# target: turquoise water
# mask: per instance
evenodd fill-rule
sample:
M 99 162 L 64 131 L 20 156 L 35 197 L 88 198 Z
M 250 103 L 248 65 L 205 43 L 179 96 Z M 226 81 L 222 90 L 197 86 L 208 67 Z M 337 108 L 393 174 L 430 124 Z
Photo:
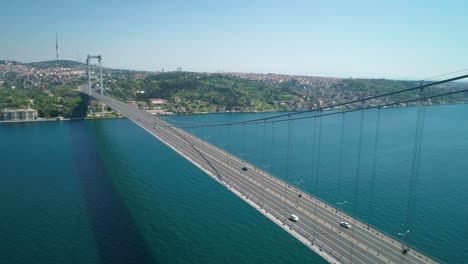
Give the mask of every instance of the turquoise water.
M 409 244 L 447 263 L 468 263 L 467 245 L 468 240 L 468 105 L 426 106 L 424 118 L 419 168 L 413 191 L 410 195 L 410 182 L 418 108 L 403 108 L 374 110 L 329 116 L 318 119 L 308 119 L 277 123 L 211 128 L 191 128 L 191 132 L 259 166 L 334 205 L 339 202 L 348 201 L 341 208 L 398 239 L 398 233 L 411 229 L 405 239 Z M 184 122 L 219 123 L 265 117 L 271 115 L 266 113 L 244 114 L 237 113 L 172 117 L 174 125 Z M 408 200 L 415 201 L 415 210 L 408 210 Z M 361 117 L 363 124 L 361 149 L 359 145 Z M 379 112 L 380 116 L 379 129 L 376 131 Z M 359 150 L 361 155 L 358 163 Z
M 0 202 L 0 263 L 325 263 L 322 259 L 198 169 L 128 120 L 107 120 L 103 121 L 88 121 L 0 124 Z M 417 108 L 384 109 L 380 111 L 380 127 L 376 141 L 377 110 L 323 118 L 273 124 L 189 129 L 194 133 L 212 142 L 333 204 L 347 199 L 343 209 L 394 236 L 407 229 L 406 220 L 411 219 L 411 231 L 407 236 L 408 243 L 448 263 L 468 263 L 465 247 L 468 243 L 468 105 L 448 105 L 427 107 L 422 143 L 420 172 L 415 185 L 416 211 L 408 213 L 409 184 Z M 226 122 L 261 117 L 270 114 L 237 113 L 181 116 L 170 118 L 179 121 L 202 122 Z M 361 116 L 363 120 L 361 160 L 357 163 Z
M 6 124 L 0 125 L 1 150 L 0 199 L 0 263 L 294 263 L 325 263 L 322 259 L 198 169 L 128 120 L 110 120 L 106 121 L 88 121 Z

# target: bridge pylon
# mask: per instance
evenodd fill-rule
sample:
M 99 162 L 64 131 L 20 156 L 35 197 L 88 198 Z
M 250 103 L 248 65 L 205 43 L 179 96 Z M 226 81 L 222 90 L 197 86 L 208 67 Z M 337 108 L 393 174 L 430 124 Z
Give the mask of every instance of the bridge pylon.
M 100 55 L 89 55 L 88 53 L 86 63 L 87 61 L 87 65 L 88 85 L 88 95 L 92 95 L 92 80 L 99 79 L 100 85 L 100 90 L 102 96 L 103 94 L 103 88 L 104 90 L 103 84 L 102 63 L 102 56 Z M 99 64 L 99 75 L 95 74 L 94 75 L 91 71 L 91 67 L 90 63 L 92 59 L 97 59 Z M 104 113 L 104 105 L 101 101 L 101 110 L 102 116 Z

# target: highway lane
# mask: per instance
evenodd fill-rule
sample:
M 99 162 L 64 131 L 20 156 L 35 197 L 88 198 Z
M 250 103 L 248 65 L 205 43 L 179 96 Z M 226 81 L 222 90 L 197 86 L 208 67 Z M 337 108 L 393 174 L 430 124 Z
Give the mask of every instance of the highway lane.
M 335 210 L 328 206 L 325 208 L 323 203 L 317 206 L 317 202 L 312 202 L 314 201 L 306 199 L 302 202 L 303 198 L 298 198 L 298 193 L 292 190 L 292 188 L 279 188 L 274 185 L 268 183 L 268 181 L 264 182 L 264 179 L 260 179 L 259 185 L 265 185 L 276 190 L 274 192 L 279 192 L 284 198 L 291 197 L 294 199 L 299 200 L 299 203 L 291 207 L 292 208 L 300 210 L 306 210 L 322 217 L 328 218 L 327 221 L 335 222 L 338 228 L 339 221 L 348 221 L 344 217 L 338 214 L 339 211 Z M 371 233 L 364 227 L 357 225 L 355 225 L 352 231 L 363 237 L 362 239 L 367 241 L 372 249 L 378 253 L 390 259 L 394 262 L 400 262 L 400 259 L 396 258 L 395 254 L 389 254 L 392 250 L 396 255 L 400 255 L 401 248 L 399 247 L 400 243 L 394 244 L 390 244 L 394 247 L 390 247 L 387 243 L 381 243 L 375 234 L 370 235 Z M 411 258 L 405 263 L 417 263 L 415 259 Z M 259 176 L 252 176 L 253 181 L 257 181 Z M 249 170 L 246 174 L 247 175 L 252 174 Z M 266 177 L 262 173 L 260 177 Z
M 324 234 L 326 235 L 331 232 L 338 232 L 338 229 L 333 229 L 333 226 L 328 226 L 323 223 L 317 218 L 313 219 L 307 212 L 303 212 L 300 210 L 295 209 L 291 210 L 295 204 L 290 200 L 273 191 L 273 198 L 269 195 L 261 192 L 268 191 L 264 189 L 259 183 L 252 179 L 241 173 L 240 179 L 245 179 L 249 182 L 242 182 L 245 187 L 254 183 L 255 193 L 260 195 L 259 203 L 262 204 L 268 203 L 269 200 L 279 200 L 283 202 L 275 205 L 280 209 L 277 211 L 282 211 L 282 220 L 286 222 L 291 213 L 294 213 L 299 216 L 301 220 L 299 225 L 304 224 L 302 229 L 308 231 L 309 234 L 318 233 Z M 239 169 L 230 167 L 231 171 L 223 171 L 223 173 L 234 175 L 239 173 Z M 367 252 L 364 252 L 360 249 L 356 249 L 356 251 L 361 251 L 361 255 L 363 258 L 367 258 L 367 262 L 368 264 L 371 260 L 366 256 Z M 347 248 L 349 245 L 343 245 L 339 239 L 338 243 L 340 243 L 342 248 Z M 211 156 L 210 158 L 216 160 L 216 158 Z M 308 229 L 312 224 L 312 229 Z M 345 249 L 349 252 L 351 249 Z M 289 223 L 293 225 L 295 223 Z M 358 254 L 357 252 L 354 254 Z
M 376 253 L 376 254 L 383 255 L 390 259 L 396 263 L 421 263 L 423 256 L 412 250 L 409 254 L 405 255 L 401 253 L 402 244 L 394 239 L 387 237 L 365 224 L 352 218 L 348 215 L 341 213 L 338 209 L 328 205 L 315 199 L 307 199 L 312 197 L 304 196 L 298 199 L 297 194 L 302 192 L 288 184 L 274 178 L 273 179 L 279 182 L 284 186 L 288 186 L 289 193 L 284 194 L 285 197 L 292 197 L 297 199 L 300 200 L 299 204 L 303 205 L 303 200 L 305 203 L 305 207 L 308 207 L 309 211 L 314 210 L 314 212 L 318 210 L 319 216 L 325 214 L 325 217 L 330 218 L 327 221 L 331 219 L 338 224 L 341 221 L 347 220 L 351 219 L 354 224 L 354 228 L 352 228 L 352 235 L 355 235 L 362 236 L 362 240 L 368 242 L 368 247 L 373 249 Z M 256 179 L 259 176 L 273 178 L 254 167 L 254 169 L 243 173 L 248 175 L 254 173 L 258 175 L 252 177 Z M 219 148 L 209 145 L 208 147 L 221 151 Z M 200 142 L 205 142 L 197 138 L 194 139 Z M 270 182 L 262 180 L 262 184 Z M 282 192 L 283 188 L 278 191 Z
M 219 173 L 223 174 L 223 179 L 228 181 L 237 186 L 241 186 L 240 190 L 247 195 L 250 199 L 254 199 L 258 202 L 258 198 L 255 198 L 255 194 L 257 194 L 261 191 L 256 186 L 252 186 L 251 182 L 247 181 L 244 177 L 238 177 L 234 176 L 234 178 L 230 179 L 229 175 L 235 175 L 239 173 L 234 174 L 230 171 L 225 170 L 219 160 L 217 160 L 213 157 L 209 157 L 210 162 L 219 169 Z M 267 197 L 267 205 L 271 210 L 280 211 L 282 216 L 286 215 L 289 216 L 287 209 L 282 208 L 283 204 L 276 201 L 278 197 Z M 306 217 L 304 214 L 304 217 L 298 225 L 302 225 L 302 230 L 309 228 L 311 223 L 307 223 L 310 225 L 306 225 Z M 366 256 L 366 252 L 361 252 L 360 258 L 366 259 L 365 263 L 374 262 Z M 185 142 L 179 139 L 180 138 L 175 137 L 173 142 L 177 144 L 181 147 Z M 339 240 L 334 242 L 341 245 L 338 247 L 344 248 L 349 247 L 341 240 Z M 189 155 L 193 156 L 198 154 L 194 151 L 191 151 L 190 148 L 185 150 L 192 153 Z M 322 230 L 314 232 L 327 234 L 330 231 Z M 205 160 L 200 159 L 196 159 L 197 162 L 201 163 Z M 283 217 L 283 221 L 287 221 L 287 219 Z M 310 230 L 306 230 L 310 233 L 313 232 Z M 330 241 L 326 241 L 330 243 L 328 244 L 333 243 Z M 357 252 L 354 254 L 359 255 L 359 253 Z M 354 263 L 362 263 L 357 261 Z
M 152 127 L 151 128 L 152 125 L 147 123 L 143 123 L 145 117 L 140 115 L 136 116 L 133 116 L 129 115 L 131 119 L 132 118 L 136 118 L 136 121 L 140 121 L 141 124 L 147 129 L 151 129 Z M 170 139 L 174 142 L 183 143 L 179 137 L 174 137 L 173 136 L 173 133 L 169 133 L 168 136 L 174 138 Z M 197 153 L 193 152 L 189 154 L 192 156 L 190 157 L 197 157 Z M 281 208 L 281 204 L 276 204 L 274 205 L 270 205 L 272 208 L 276 206 Z M 252 197 L 254 193 L 258 193 L 258 189 L 257 191 L 250 193 L 252 194 L 246 194 L 251 197 Z M 202 163 L 205 161 L 199 159 L 195 161 L 198 163 Z M 243 186 L 244 191 L 248 189 L 244 183 L 244 188 Z M 340 240 L 339 239 L 338 243 L 342 244 L 344 243 Z M 159 131 L 159 133 L 163 133 L 165 134 L 167 132 L 161 131 Z M 325 232 L 319 231 L 319 233 L 327 233 Z M 207 165 L 204 167 L 209 169 Z M 226 173 L 227 175 L 227 173 L 223 171 L 222 174 Z M 348 245 L 344 245 L 345 248 Z M 189 148 L 190 152 L 191 148 Z M 154 122 L 154 120 L 151 121 Z M 274 198 L 273 201 L 275 200 Z
M 375 254 L 382 255 L 389 259 L 393 262 L 398 263 L 402 262 L 401 259 L 402 256 L 401 251 L 401 245 L 399 242 L 393 243 L 382 243 L 377 235 L 367 230 L 367 226 L 354 225 L 354 228 L 351 229 L 351 236 L 362 236 L 362 240 L 367 242 L 367 247 L 374 250 Z M 328 222 L 334 222 L 338 228 L 339 222 L 345 220 L 343 216 L 338 215 L 338 210 L 322 203 L 318 207 L 317 204 L 319 202 L 306 199 L 302 202 L 303 199 L 296 197 L 300 191 L 296 190 L 293 191 L 294 188 L 283 188 L 277 189 L 277 187 L 270 185 L 270 188 L 276 189 L 276 192 L 282 193 L 283 198 L 291 199 L 289 197 L 301 200 L 300 205 L 302 206 L 295 205 L 291 205 L 291 208 L 295 208 L 299 210 L 307 210 L 311 213 L 313 211 L 315 215 L 325 216 Z M 410 257 L 403 263 L 419 263 L 420 261 L 414 256 L 406 255 Z M 250 170 L 247 172 L 240 172 L 245 175 L 248 175 L 259 172 L 255 170 Z M 251 177 L 256 181 L 260 175 L 260 177 L 265 177 L 263 173 L 258 174 Z M 257 184 L 262 185 L 266 183 L 267 186 L 269 181 L 260 180 L 265 182 L 259 183 Z M 231 162 L 230 166 L 235 166 L 235 164 Z M 357 238 L 355 239 L 359 241 L 361 239 Z M 229 162 L 230 158 L 225 161 Z M 287 187 L 287 184 L 283 185 Z M 290 193 L 285 193 L 287 191 Z
M 174 144 L 188 156 L 204 167 L 214 175 L 221 175 L 226 184 L 230 182 L 262 207 L 267 207 L 284 221 L 288 225 L 306 232 L 306 235 L 315 234 L 320 242 L 334 246 L 343 258 L 350 259 L 355 263 L 381 262 L 386 263 L 385 258 L 395 263 L 427 263 L 418 258 L 414 259 L 412 254 L 403 255 L 400 251 L 401 244 L 397 243 L 387 245 L 391 238 L 378 236 L 360 225 L 358 220 L 351 230 L 340 230 L 338 225 L 343 217 L 351 219 L 349 216 L 301 191 L 284 182 L 279 180 L 247 163 L 205 142 L 182 130 L 172 127 L 167 123 L 144 112 L 130 107 L 123 103 L 105 98 L 101 98 L 104 102 L 153 134 L 168 145 Z M 285 220 L 293 212 L 300 216 L 300 222 L 295 224 Z M 296 200 L 298 192 L 303 194 L 298 206 Z M 244 165 L 250 169 L 244 173 L 239 169 Z M 322 233 L 330 237 L 332 232 L 337 233 L 331 238 L 326 238 Z M 349 256 L 351 250 L 354 251 L 353 257 Z M 349 238 L 342 236 L 349 233 Z M 101 95 L 92 95 L 96 97 Z
M 261 191 L 258 186 L 252 185 L 250 181 L 244 177 L 239 177 L 235 176 L 231 179 L 230 177 L 222 177 L 232 184 L 237 186 L 241 186 L 242 192 L 246 194 L 250 199 L 255 199 L 259 203 L 259 198 L 254 196 Z M 285 209 L 282 203 L 276 201 L 278 197 L 267 197 L 266 202 L 263 203 L 269 208 L 275 208 L 273 210 L 281 212 L 282 221 L 288 221 L 283 215 L 289 215 L 289 210 Z M 220 168 L 219 172 L 225 176 L 230 175 L 234 175 L 232 172 L 227 170 L 220 165 L 222 164 L 213 164 L 219 168 Z M 304 220 L 299 224 L 304 224 L 303 229 L 307 229 L 307 225 L 305 225 L 306 220 L 306 216 L 304 216 Z M 217 161 L 213 157 L 209 157 L 211 162 L 215 163 L 221 161 Z M 327 234 L 329 231 L 319 231 L 317 232 Z M 341 247 L 345 247 L 348 245 L 344 245 L 340 241 L 337 241 L 343 245 Z
M 281 215 L 284 222 L 290 215 L 292 211 L 298 214 L 296 209 L 292 210 L 290 209 L 294 206 L 293 201 L 287 199 L 276 192 L 274 192 L 274 198 L 269 197 L 265 197 L 265 190 L 259 183 L 252 179 L 245 176 L 249 173 L 242 173 L 239 167 L 235 167 L 229 166 L 230 171 L 220 170 L 225 175 L 241 175 L 239 179 L 243 180 L 244 178 L 249 181 L 246 183 L 244 180 L 244 186 L 247 186 L 253 184 L 255 185 L 255 194 L 260 195 L 259 202 L 260 204 L 265 203 L 265 200 L 271 199 L 275 200 L 279 199 L 285 202 L 277 205 L 282 209 L 280 210 L 285 213 Z M 223 163 L 224 162 L 212 155 L 216 153 L 207 154 L 211 161 L 215 161 Z M 312 224 L 307 218 L 308 218 L 310 214 L 308 215 L 304 215 L 304 220 L 301 220 L 301 222 L 308 221 Z M 318 232 L 320 233 L 328 233 L 332 231 L 328 230 L 324 230 Z M 221 164 L 215 164 L 221 168 L 222 168 Z M 316 230 L 313 232 L 317 232 Z

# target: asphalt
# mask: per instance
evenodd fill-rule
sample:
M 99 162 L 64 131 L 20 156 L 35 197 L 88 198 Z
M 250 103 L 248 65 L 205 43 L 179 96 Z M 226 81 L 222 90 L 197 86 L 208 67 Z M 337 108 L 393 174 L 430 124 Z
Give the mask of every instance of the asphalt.
M 402 253 L 403 244 L 393 238 L 374 228 L 370 227 L 365 223 L 354 218 L 335 207 L 322 201 L 307 193 L 277 178 L 237 157 L 230 154 L 144 111 L 129 106 L 124 103 L 106 96 L 94 93 L 93 97 L 99 100 L 128 118 L 200 168 L 272 220 L 331 263 L 439 263 L 433 259 L 411 248 L 407 254 Z M 346 221 L 352 225 L 352 229 L 345 229 L 339 225 L 341 221 Z M 293 213 L 299 217 L 299 222 L 293 222 L 288 219 Z M 243 171 L 241 167 L 246 167 L 248 171 Z

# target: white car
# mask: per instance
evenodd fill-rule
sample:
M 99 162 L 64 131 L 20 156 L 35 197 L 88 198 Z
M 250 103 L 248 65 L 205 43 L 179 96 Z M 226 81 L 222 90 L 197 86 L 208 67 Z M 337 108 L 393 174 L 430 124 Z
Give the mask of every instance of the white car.
M 341 222 L 340 225 L 345 228 L 347 229 L 351 229 L 351 225 L 347 222 Z
M 291 214 L 290 218 L 289 219 L 294 222 L 298 222 L 299 220 L 298 216 L 294 214 Z

